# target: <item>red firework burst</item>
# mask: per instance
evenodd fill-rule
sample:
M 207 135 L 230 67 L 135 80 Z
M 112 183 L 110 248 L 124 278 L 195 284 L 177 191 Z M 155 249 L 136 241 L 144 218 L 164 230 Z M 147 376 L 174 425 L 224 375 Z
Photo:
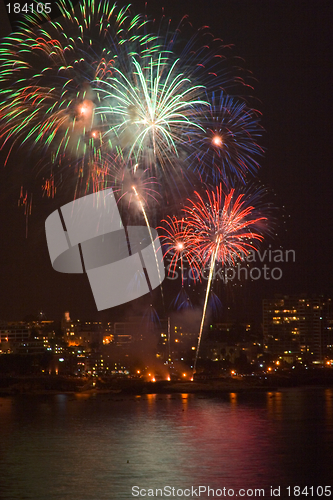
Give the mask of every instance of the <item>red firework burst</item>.
M 197 192 L 195 191 L 196 201 L 188 199 L 188 205 L 182 209 L 185 213 L 184 230 L 186 232 L 188 245 L 196 250 L 204 266 L 213 260 L 224 264 L 228 263 L 234 265 L 236 260 L 241 260 L 249 254 L 250 250 L 256 250 L 255 243 L 263 240 L 263 235 L 257 232 L 260 224 L 268 219 L 260 215 L 251 203 L 252 197 L 244 194 L 237 194 L 233 188 L 227 195 L 223 191 L 221 183 L 214 191 L 206 190 L 206 200 Z
M 184 218 L 179 219 L 175 216 L 168 216 L 167 220 L 162 220 L 163 226 L 159 227 L 162 231 L 161 240 L 166 249 L 163 257 L 169 256 L 171 259 L 168 269 L 168 274 L 174 276 L 177 265 L 180 261 L 182 284 L 184 280 L 184 260 L 187 262 L 192 272 L 193 279 L 200 278 L 200 259 L 195 246 L 194 247 L 191 240 L 189 237 L 189 228 Z

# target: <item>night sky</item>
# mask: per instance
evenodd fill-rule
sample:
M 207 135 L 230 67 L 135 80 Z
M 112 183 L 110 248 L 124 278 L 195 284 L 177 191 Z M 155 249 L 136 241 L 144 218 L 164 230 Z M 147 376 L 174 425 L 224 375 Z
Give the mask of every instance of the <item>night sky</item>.
M 333 229 L 332 204 L 332 99 L 333 65 L 332 36 L 333 4 L 332 0 L 211 0 L 207 1 L 169 0 L 164 2 L 148 3 L 147 12 L 159 18 L 164 3 L 166 16 L 173 18 L 174 28 L 183 15 L 188 14 L 195 29 L 208 24 L 215 36 L 234 46 L 230 54 L 244 59 L 241 66 L 252 72 L 256 105 L 263 114 L 264 135 L 260 143 L 266 150 L 259 177 L 276 195 L 271 199 L 278 208 L 278 236 L 269 242 L 273 248 L 295 249 L 297 262 L 283 265 L 283 278 L 278 281 L 247 283 L 240 291 L 233 288 L 224 296 L 224 301 L 230 300 L 235 314 L 251 317 L 260 313 L 261 299 L 279 293 L 332 293 L 332 239 Z M 73 318 L 115 319 L 118 310 L 97 312 L 86 276 L 60 274 L 52 269 L 47 250 L 44 225 L 46 217 L 59 206 L 68 201 L 66 185 L 54 200 L 41 197 L 41 177 L 34 167 L 32 160 L 20 152 L 3 168 L 4 155 L 0 155 L 0 225 L 1 229 L 0 262 L 1 289 L 0 296 L 0 320 L 21 319 L 42 309 L 49 319 L 59 319 L 65 310 L 69 310 Z M 33 193 L 33 204 L 26 237 L 26 221 L 23 208 L 18 206 L 21 185 Z M 126 311 L 137 312 L 149 297 L 127 307 Z M 137 13 L 145 10 L 144 2 L 133 1 L 133 10 Z

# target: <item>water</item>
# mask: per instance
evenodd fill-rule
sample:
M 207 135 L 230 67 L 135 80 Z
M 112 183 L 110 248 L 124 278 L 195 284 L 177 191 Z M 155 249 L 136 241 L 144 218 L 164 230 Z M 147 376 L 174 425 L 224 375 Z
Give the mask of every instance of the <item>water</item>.
M 271 497 L 270 487 L 281 487 L 280 498 L 297 498 L 287 494 L 286 486 L 324 486 L 333 484 L 333 388 L 300 388 L 271 393 L 226 394 L 218 397 L 211 397 L 183 394 L 176 395 L 114 396 L 104 394 L 96 395 L 66 395 L 24 396 L 0 398 L 0 499 L 5 500 L 27 499 L 40 500 L 115 500 L 148 497 L 132 496 L 132 486 L 138 486 L 146 490 L 168 486 L 176 488 L 173 498 L 196 498 L 195 494 L 176 496 L 176 490 L 202 486 L 210 487 L 225 498 L 222 488 L 233 489 L 236 495 L 240 489 L 250 489 L 244 498 L 257 496 L 253 490 L 264 489 L 265 497 Z M 200 498 L 212 498 L 212 494 L 202 493 Z M 306 498 L 319 498 L 315 491 Z

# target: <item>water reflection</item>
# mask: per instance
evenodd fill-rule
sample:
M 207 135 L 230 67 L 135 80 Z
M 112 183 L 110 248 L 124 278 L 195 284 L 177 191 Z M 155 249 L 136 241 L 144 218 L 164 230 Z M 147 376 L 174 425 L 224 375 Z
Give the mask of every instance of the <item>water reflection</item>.
M 268 412 L 270 417 L 277 420 L 281 420 L 282 419 L 283 411 L 282 405 L 283 397 L 282 393 L 277 391 L 275 392 L 270 392 L 272 391 L 266 393 L 267 400 L 267 404 Z
M 332 475 L 333 425 L 333 390 L 317 388 L 313 390 L 296 389 L 265 393 L 232 393 L 213 398 L 189 394 L 167 395 L 147 395 L 128 397 L 104 395 L 59 396 L 0 398 L 0 440 L 2 451 L 0 462 L 0 483 L 5 486 L 0 498 L 7 500 L 26 498 L 37 500 L 70 500 L 111 500 L 131 497 L 131 487 L 136 484 L 158 488 L 168 484 L 181 488 L 202 484 L 215 488 L 268 488 L 272 485 L 309 484 L 325 484 Z
M 237 393 L 230 393 L 229 395 L 231 404 L 233 405 L 231 406 L 237 406 Z

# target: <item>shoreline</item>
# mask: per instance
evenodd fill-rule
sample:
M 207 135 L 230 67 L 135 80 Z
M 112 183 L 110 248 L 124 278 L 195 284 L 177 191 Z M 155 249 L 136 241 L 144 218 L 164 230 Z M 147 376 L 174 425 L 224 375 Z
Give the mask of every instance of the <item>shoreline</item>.
M 333 388 L 333 377 L 325 378 L 299 378 L 293 377 L 281 379 L 273 376 L 265 378 L 253 377 L 234 379 L 212 379 L 196 381 L 168 381 L 148 382 L 133 379 L 123 380 L 113 380 L 106 382 L 97 382 L 96 387 L 73 378 L 55 376 L 57 377 L 35 377 L 27 378 L 11 377 L 6 380 L 0 377 L 0 397 L 27 395 L 52 395 L 65 394 L 74 396 L 81 395 L 105 394 L 118 396 L 120 395 L 143 396 L 147 394 L 202 394 L 215 396 L 220 394 L 260 392 L 276 392 L 283 389 L 316 387 L 321 388 Z

